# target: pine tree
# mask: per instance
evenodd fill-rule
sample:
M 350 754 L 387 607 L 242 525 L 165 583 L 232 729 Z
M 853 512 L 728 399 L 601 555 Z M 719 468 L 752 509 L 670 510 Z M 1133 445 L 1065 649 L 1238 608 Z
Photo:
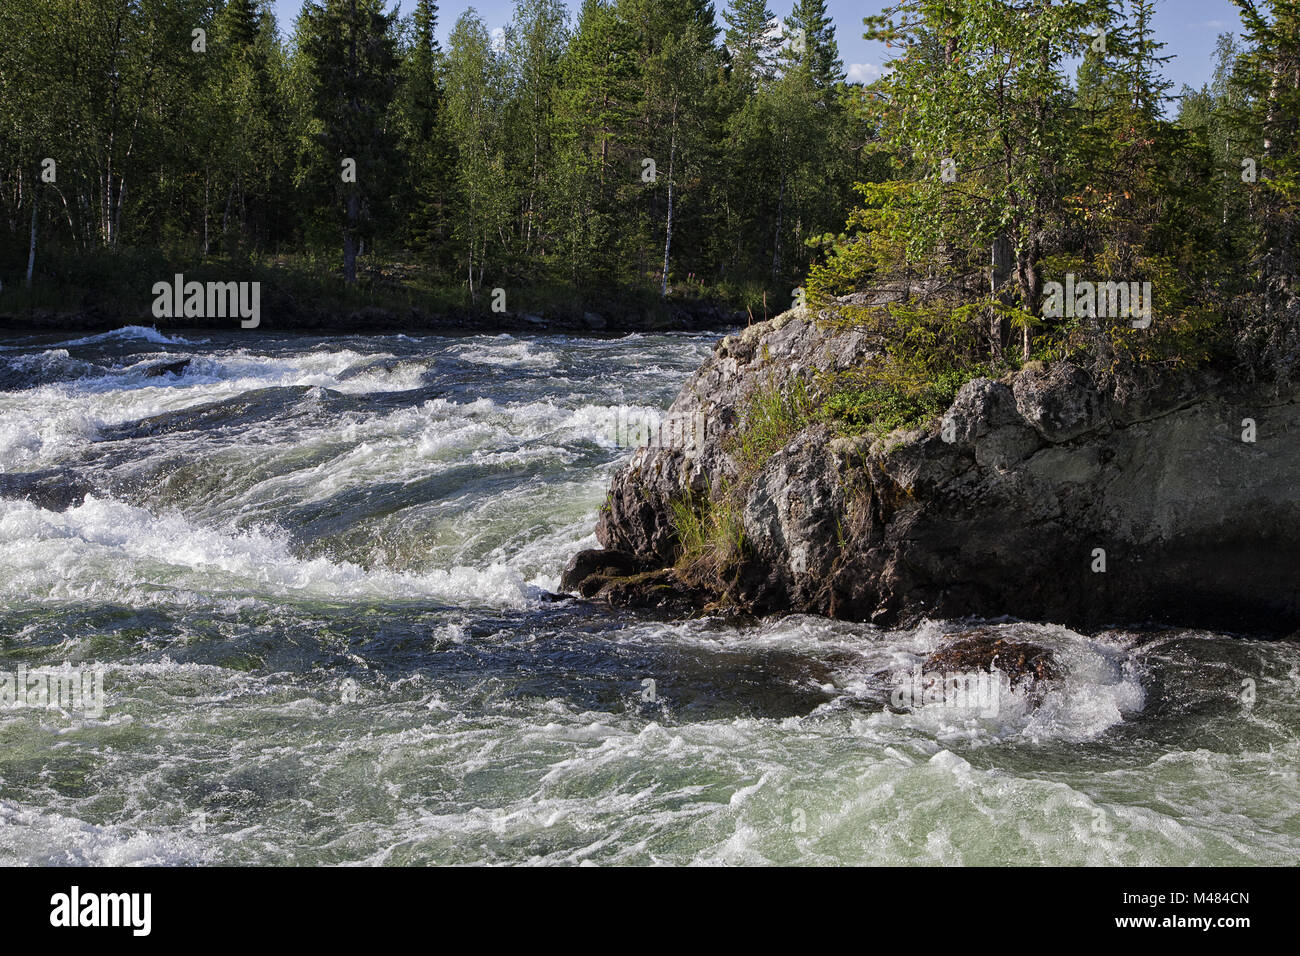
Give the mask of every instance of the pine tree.
M 725 41 L 732 60 L 733 73 L 743 85 L 752 88 L 762 81 L 771 79 L 775 69 L 774 60 L 778 45 L 772 30 L 773 15 L 765 0 L 732 0 L 723 16 L 727 26 Z
M 626 276 L 629 216 L 617 198 L 624 172 L 633 164 L 633 122 L 639 112 L 643 89 L 637 54 L 637 38 L 629 23 L 605 0 L 585 0 L 575 32 L 560 67 L 564 81 L 559 97 L 556 130 L 561 158 L 556 174 L 561 189 L 564 212 L 561 227 L 564 270 L 574 282 L 585 276 L 611 286 Z
M 1127 44 L 1123 75 L 1135 109 L 1145 117 L 1153 119 L 1161 114 L 1172 84 L 1160 74 L 1161 68 L 1174 57 L 1158 55 L 1168 45 L 1154 39 L 1154 0 L 1130 0 L 1133 9 L 1131 15 L 1132 25 Z
M 417 0 L 409 25 L 410 41 L 402 55 L 402 83 L 398 98 L 403 127 L 402 148 L 408 181 L 405 226 L 407 240 L 414 249 L 426 251 L 437 245 L 439 260 L 444 259 L 448 251 L 445 247 L 450 233 L 448 196 L 450 192 L 455 160 L 455 151 L 446 121 L 442 83 L 443 55 L 435 33 L 439 8 L 433 0 Z
M 263 14 L 259 7 L 258 0 L 227 0 L 217 19 L 217 27 L 224 37 L 237 47 L 246 49 L 252 46 L 260 31 Z
M 287 122 L 274 77 L 278 44 L 273 17 L 255 0 L 230 0 L 215 20 L 211 41 L 211 58 L 217 69 L 208 71 L 210 83 L 206 93 L 211 99 L 206 108 L 230 120 L 222 127 L 203 130 L 204 148 L 201 154 L 204 173 L 202 250 L 208 254 L 216 230 L 230 248 L 247 243 L 255 245 L 271 240 L 275 218 L 283 213 L 288 188 L 286 140 Z
M 1257 237 L 1254 260 L 1262 290 L 1262 309 L 1270 331 L 1289 327 L 1289 334 L 1300 338 L 1300 293 L 1297 289 L 1297 221 L 1300 217 L 1300 7 L 1290 0 L 1233 0 L 1243 13 L 1245 49 L 1239 60 L 1234 82 L 1247 98 L 1247 104 L 1237 116 L 1243 139 L 1253 147 L 1240 161 L 1252 160 L 1258 168 L 1259 197 L 1255 217 Z

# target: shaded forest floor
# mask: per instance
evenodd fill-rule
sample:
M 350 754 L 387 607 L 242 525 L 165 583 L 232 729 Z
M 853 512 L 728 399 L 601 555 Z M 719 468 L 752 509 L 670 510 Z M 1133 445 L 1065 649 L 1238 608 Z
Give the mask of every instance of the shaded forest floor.
M 779 312 L 775 296 L 760 287 L 710 288 L 695 282 L 674 287 L 665 299 L 655 286 L 612 288 L 557 281 L 489 284 L 472 298 L 464 282 L 456 283 L 411 258 L 361 256 L 355 286 L 344 283 L 336 256 L 286 255 L 258 258 L 218 256 L 186 258 L 151 249 L 75 250 L 56 249 L 39 257 L 32 287 L 26 287 L 14 256 L 5 256 L 10 268 L 0 269 L 0 329 L 31 332 L 72 330 L 103 331 L 131 324 L 171 328 L 240 329 L 238 317 L 154 317 L 154 285 L 183 274 L 185 282 L 260 282 L 260 331 L 314 331 L 340 334 L 419 331 L 450 334 L 513 333 L 552 331 L 614 336 L 626 332 L 726 329 Z

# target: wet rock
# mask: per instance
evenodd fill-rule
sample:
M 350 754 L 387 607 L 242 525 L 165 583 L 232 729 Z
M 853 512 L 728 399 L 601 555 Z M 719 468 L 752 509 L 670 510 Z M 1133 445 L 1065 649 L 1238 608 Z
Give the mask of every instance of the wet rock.
M 144 370 L 145 377 L 159 377 L 170 374 L 180 376 L 187 370 L 192 360 L 188 359 L 165 363 L 160 363 L 148 366 Z
M 579 592 L 583 582 L 594 577 L 607 578 L 621 576 L 629 576 L 640 570 L 641 562 L 632 554 L 622 551 L 592 549 L 577 553 L 569 562 L 562 576 L 561 590 L 568 592 Z
M 50 470 L 39 472 L 0 474 L 0 498 L 23 499 L 30 501 L 38 507 L 47 510 L 61 512 L 83 504 L 85 497 L 94 491 L 93 485 L 74 475 L 63 471 Z
M 1008 677 L 1013 688 L 1023 682 L 1037 683 L 1057 680 L 1063 674 L 1052 650 L 1027 642 L 1015 641 L 989 633 L 983 633 L 959 639 L 934 652 L 922 665 L 922 674 L 941 673 L 967 673 L 979 671 L 990 672 L 997 670 Z
M 1034 363 L 1004 381 L 976 380 L 963 387 L 943 419 L 920 431 L 893 433 L 870 444 L 835 439 L 812 425 L 754 471 L 743 472 L 733 455 L 738 424 L 757 390 L 784 387 L 797 375 L 816 389 L 817 373 L 861 366 L 875 353 L 872 337 L 798 309 L 725 338 L 680 392 L 671 413 L 704 417 L 703 440 L 690 446 L 640 448 L 617 473 L 596 533 L 603 547 L 633 555 L 642 571 L 672 566 L 679 552 L 672 520 L 674 504 L 732 489 L 743 516 L 746 547 L 711 579 L 706 603 L 728 601 L 743 613 L 804 612 L 893 626 L 913 625 L 926 617 L 1016 617 L 1088 628 L 1143 622 L 1287 634 L 1300 626 L 1300 500 L 1293 491 L 1300 468 L 1300 445 L 1282 436 L 1300 433 L 1300 389 L 1227 387 L 1202 373 L 1153 379 L 1134 394 L 1102 395 L 1082 368 Z M 1241 441 L 1241 421 L 1254 420 L 1260 440 Z
M 685 582 L 673 567 L 632 576 L 604 579 L 591 597 L 615 607 L 661 610 L 683 615 L 687 615 L 703 609 L 710 598 L 707 592 Z M 592 582 L 598 579 L 587 579 Z

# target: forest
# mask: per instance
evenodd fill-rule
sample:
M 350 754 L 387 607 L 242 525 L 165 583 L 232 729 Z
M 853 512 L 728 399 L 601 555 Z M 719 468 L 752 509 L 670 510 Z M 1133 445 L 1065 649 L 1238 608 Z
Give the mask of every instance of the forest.
M 495 288 L 555 298 L 684 294 L 786 307 L 817 252 L 808 238 L 840 229 L 870 160 L 861 85 L 847 84 L 824 0 L 800 0 L 778 21 L 765 0 L 734 0 L 720 14 L 708 0 L 585 0 L 572 20 L 561 0 L 519 0 L 505 35 L 494 38 L 472 7 L 454 21 L 445 50 L 437 38 L 439 10 L 434 0 L 417 0 L 407 13 L 380 0 L 324 0 L 308 3 L 285 37 L 261 0 L 32 0 L 0 11 L 0 278 L 8 288 L 33 287 L 26 304 L 67 304 L 73 287 L 92 296 L 130 280 L 127 296 L 182 267 L 221 271 L 274 268 L 349 286 L 418 289 L 437 302 L 490 307 Z
M 1296 223 L 1300 199 L 1300 6 L 1289 0 L 1233 0 L 1241 15 L 1240 29 L 1220 35 L 1210 83 L 1174 92 L 1162 69 L 1170 58 L 1154 29 L 1155 0 L 1009 3 L 998 0 L 907 0 L 868 20 L 869 34 L 904 50 L 866 94 L 871 153 L 886 162 L 886 174 L 858 185 L 862 197 L 844 232 L 823 237 L 829 255 L 813 265 L 807 291 L 815 303 L 869 288 L 895 291 L 841 311 L 847 321 L 880 335 L 884 357 L 862 373 L 861 403 L 847 402 L 852 416 L 875 417 L 902 403 L 893 420 L 938 413 L 963 381 L 1038 361 L 1075 360 L 1110 388 L 1142 388 L 1159 372 L 1219 366 L 1235 377 L 1290 379 L 1300 350 L 1300 300 L 1297 296 Z M 1140 313 L 1108 306 L 1149 290 Z
M 572 20 L 561 0 L 518 0 L 510 26 L 496 39 L 472 7 L 457 18 L 443 50 L 434 0 L 389 12 L 382 0 L 308 2 L 286 38 L 260 0 L 34 0 L 0 12 L 0 271 L 9 310 L 86 302 L 117 286 L 132 303 L 172 269 L 276 269 L 333 287 L 499 311 L 501 290 L 536 301 L 594 301 L 618 295 L 709 297 L 772 315 L 807 296 L 815 305 L 883 284 L 906 289 L 901 301 L 843 311 L 845 319 L 881 334 L 887 357 L 871 378 L 904 395 L 1019 362 L 1087 353 L 1099 367 L 1194 364 L 1230 354 L 1252 373 L 1288 374 L 1297 345 L 1296 215 L 1300 197 L 1300 12 L 1291 0 L 1235 0 L 1242 23 L 1220 37 L 1210 83 L 1174 91 L 1161 70 L 1169 58 L 1153 27 L 1155 0 L 902 0 L 863 20 L 868 35 L 898 52 L 880 80 L 848 84 L 824 0 L 798 0 L 780 20 L 764 0 L 585 0 Z M 1058 298 L 1077 288 L 1150 289 L 1143 323 Z

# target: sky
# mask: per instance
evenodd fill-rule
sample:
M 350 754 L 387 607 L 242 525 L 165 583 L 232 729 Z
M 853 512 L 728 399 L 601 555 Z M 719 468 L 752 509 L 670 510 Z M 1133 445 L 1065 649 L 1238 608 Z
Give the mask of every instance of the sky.
M 1198 88 L 1210 79 L 1217 36 L 1226 31 L 1240 32 L 1240 19 L 1231 0 L 1157 0 L 1156 36 L 1168 44 L 1164 53 L 1176 56 L 1164 69 L 1176 92 L 1185 84 Z M 890 52 L 882 44 L 870 43 L 862 37 L 862 20 L 865 15 L 879 13 L 886 4 L 878 0 L 828 0 L 828 9 L 835 22 L 841 55 L 851 81 L 870 81 L 878 75 Z M 439 4 L 439 38 L 444 44 L 454 22 L 468 8 L 473 6 L 491 30 L 501 29 L 509 22 L 514 0 L 477 0 L 471 3 L 460 0 L 443 0 Z M 302 0 L 273 0 L 281 31 L 289 32 L 302 4 Z M 780 17 L 787 15 L 793 6 L 792 0 L 770 0 L 769 7 Z M 576 15 L 582 0 L 567 0 L 571 15 Z M 721 25 L 721 13 L 728 0 L 715 0 Z M 408 0 L 401 6 L 406 13 L 413 7 L 413 0 Z

